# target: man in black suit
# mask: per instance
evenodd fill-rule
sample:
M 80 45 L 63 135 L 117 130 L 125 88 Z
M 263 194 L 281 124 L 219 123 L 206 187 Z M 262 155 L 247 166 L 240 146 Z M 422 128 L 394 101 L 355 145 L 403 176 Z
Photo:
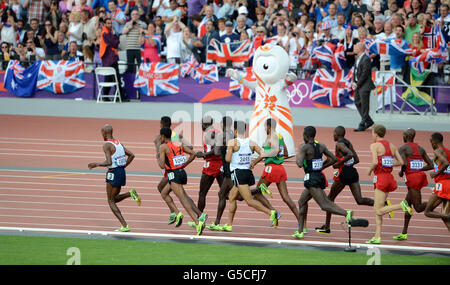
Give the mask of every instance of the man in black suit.
M 355 67 L 353 77 L 353 90 L 355 90 L 355 105 L 362 119 L 358 127 L 355 131 L 364 131 L 374 124 L 373 120 L 369 117 L 369 111 L 370 93 L 375 87 L 371 75 L 371 62 L 369 57 L 365 53 L 366 48 L 364 42 L 360 42 L 355 45 L 354 50 L 356 58 Z

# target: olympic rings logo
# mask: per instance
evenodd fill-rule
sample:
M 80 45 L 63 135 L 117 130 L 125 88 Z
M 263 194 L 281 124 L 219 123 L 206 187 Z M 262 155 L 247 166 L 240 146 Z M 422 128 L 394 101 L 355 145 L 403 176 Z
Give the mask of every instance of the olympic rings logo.
M 287 96 L 289 101 L 296 105 L 300 105 L 303 100 L 303 99 L 307 97 L 309 93 L 309 88 L 307 84 L 303 82 L 301 82 L 297 84 L 296 83 L 292 84 L 292 88 L 293 87 L 291 91 L 289 91 L 290 87 L 287 91 Z M 299 98 L 296 102 L 295 98 L 297 97 Z

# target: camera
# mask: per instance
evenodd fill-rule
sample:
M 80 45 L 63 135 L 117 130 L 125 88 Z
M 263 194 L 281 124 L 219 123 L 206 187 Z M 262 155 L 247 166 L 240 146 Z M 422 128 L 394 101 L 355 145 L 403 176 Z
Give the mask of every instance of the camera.
M 297 33 L 293 32 L 292 35 L 293 37 L 297 37 Z
M 132 23 L 133 26 L 138 24 L 137 23 L 137 22 L 133 20 Z
M 99 23 L 104 23 L 105 21 L 103 17 L 101 17 L 98 19 Z
M 32 52 L 34 50 L 31 48 L 27 48 L 27 51 Z

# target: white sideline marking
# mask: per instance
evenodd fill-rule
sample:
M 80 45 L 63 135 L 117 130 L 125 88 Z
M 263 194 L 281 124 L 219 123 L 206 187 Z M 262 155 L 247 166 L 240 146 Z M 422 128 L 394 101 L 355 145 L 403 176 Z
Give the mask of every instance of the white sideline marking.
M 176 234 L 140 233 L 130 232 L 125 233 L 106 231 L 90 231 L 84 230 L 37 228 L 5 227 L 0 227 L 0 230 L 9 231 L 34 232 L 65 233 L 82 234 L 86 234 L 90 235 L 95 234 L 105 236 L 109 235 L 124 236 L 146 237 L 161 238 L 165 238 L 174 239 L 172 238 L 188 239 L 226 241 L 241 242 L 256 242 L 274 244 L 290 244 L 305 245 L 326 246 L 347 247 L 349 243 L 335 242 L 307 241 L 301 240 L 272 239 L 258 238 L 227 237 L 221 236 L 200 236 Z M 423 247 L 413 246 L 376 245 L 372 245 L 354 243 L 352 246 L 358 248 L 363 248 L 376 247 L 382 249 L 398 250 L 421 251 L 450 253 L 450 248 Z

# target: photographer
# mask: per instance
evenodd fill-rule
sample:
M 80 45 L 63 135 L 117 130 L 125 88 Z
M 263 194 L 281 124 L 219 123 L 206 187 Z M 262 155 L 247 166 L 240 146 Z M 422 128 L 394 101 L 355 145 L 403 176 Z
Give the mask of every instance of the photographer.
M 0 54 L 1 68 L 2 66 L 1 70 L 6 70 L 9 62 L 9 60 L 13 59 L 12 50 L 10 44 L 6 42 L 1 42 L 1 50 Z
M 289 35 L 289 39 L 288 46 L 289 46 L 288 51 L 290 59 L 290 69 L 296 69 L 297 67 L 299 53 L 302 49 L 304 45 L 304 38 L 300 37 L 301 31 L 298 27 L 294 27 Z
M 123 32 L 126 36 L 126 50 L 128 67 L 127 68 L 126 73 L 135 73 L 136 69 L 135 60 L 139 66 L 141 60 L 140 47 L 139 40 L 140 34 L 147 29 L 147 24 L 139 19 L 140 17 L 138 10 L 133 10 L 131 13 L 131 20 L 125 24 Z
M 45 53 L 44 49 L 36 47 L 36 46 L 33 40 L 32 39 L 28 39 L 26 43 L 26 55 L 27 61 L 33 62 L 37 60 L 44 60 L 45 58 Z

